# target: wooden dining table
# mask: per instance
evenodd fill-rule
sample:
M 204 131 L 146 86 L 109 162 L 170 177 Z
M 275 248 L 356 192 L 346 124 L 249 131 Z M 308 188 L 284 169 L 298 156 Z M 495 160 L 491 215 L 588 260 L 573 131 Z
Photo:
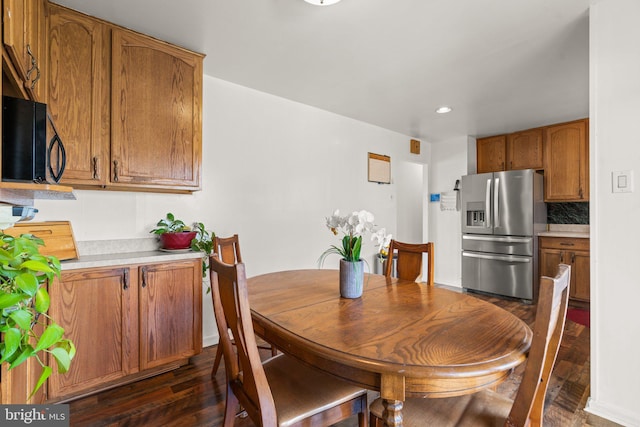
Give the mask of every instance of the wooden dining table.
M 249 296 L 255 332 L 282 351 L 332 375 L 371 390 L 379 391 L 385 408 L 384 421 L 388 426 L 402 426 L 402 402 L 408 397 L 439 398 L 473 393 L 487 387 L 495 386 L 508 377 L 514 368 L 524 361 L 531 343 L 532 331 L 522 320 L 497 306 L 468 294 L 444 288 L 372 274 L 365 274 L 363 296 L 355 299 L 340 298 L 338 270 L 314 269 L 276 272 L 253 277 L 248 280 Z

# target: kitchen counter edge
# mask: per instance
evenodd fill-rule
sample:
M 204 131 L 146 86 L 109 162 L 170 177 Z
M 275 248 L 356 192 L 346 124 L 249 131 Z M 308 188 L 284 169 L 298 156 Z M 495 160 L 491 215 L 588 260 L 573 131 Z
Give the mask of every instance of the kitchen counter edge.
M 539 237 L 556 237 L 577 238 L 590 238 L 590 233 L 586 232 L 559 231 L 546 231 L 540 232 L 538 234 Z
M 126 265 L 155 263 L 177 261 L 188 259 L 193 259 L 202 258 L 206 255 L 202 252 L 191 251 L 175 253 L 160 251 L 145 251 L 141 252 L 136 252 L 109 254 L 80 256 L 80 259 L 63 261 L 61 263 L 62 271 L 74 270 L 87 268 L 108 267 Z

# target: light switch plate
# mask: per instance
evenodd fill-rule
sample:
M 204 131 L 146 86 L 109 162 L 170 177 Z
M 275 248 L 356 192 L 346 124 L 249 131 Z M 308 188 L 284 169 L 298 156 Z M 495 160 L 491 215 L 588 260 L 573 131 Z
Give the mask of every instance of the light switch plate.
M 616 171 L 612 172 L 612 193 L 624 193 L 633 192 L 634 181 L 633 176 L 633 170 L 628 170 L 626 171 Z

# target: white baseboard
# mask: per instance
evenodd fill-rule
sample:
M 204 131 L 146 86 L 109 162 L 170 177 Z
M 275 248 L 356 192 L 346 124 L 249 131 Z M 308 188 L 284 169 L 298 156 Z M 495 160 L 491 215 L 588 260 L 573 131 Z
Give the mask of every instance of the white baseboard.
M 584 409 L 587 412 L 600 417 L 624 426 L 640 426 L 640 418 L 637 413 L 633 414 L 623 408 L 617 407 L 615 405 L 599 404 L 590 397 L 587 401 L 587 403 Z
M 207 347 L 215 345 L 217 345 L 219 341 L 219 337 L 217 333 L 214 335 L 204 336 L 203 339 L 203 347 Z

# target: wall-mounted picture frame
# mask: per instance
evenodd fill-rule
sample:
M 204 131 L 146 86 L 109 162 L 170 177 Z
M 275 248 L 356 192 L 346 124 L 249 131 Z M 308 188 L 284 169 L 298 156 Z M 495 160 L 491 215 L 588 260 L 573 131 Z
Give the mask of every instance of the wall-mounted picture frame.
M 391 161 L 390 156 L 382 155 L 369 152 L 368 155 L 368 182 L 374 182 L 384 184 L 390 184 L 391 180 L 391 172 L 390 174 Z

